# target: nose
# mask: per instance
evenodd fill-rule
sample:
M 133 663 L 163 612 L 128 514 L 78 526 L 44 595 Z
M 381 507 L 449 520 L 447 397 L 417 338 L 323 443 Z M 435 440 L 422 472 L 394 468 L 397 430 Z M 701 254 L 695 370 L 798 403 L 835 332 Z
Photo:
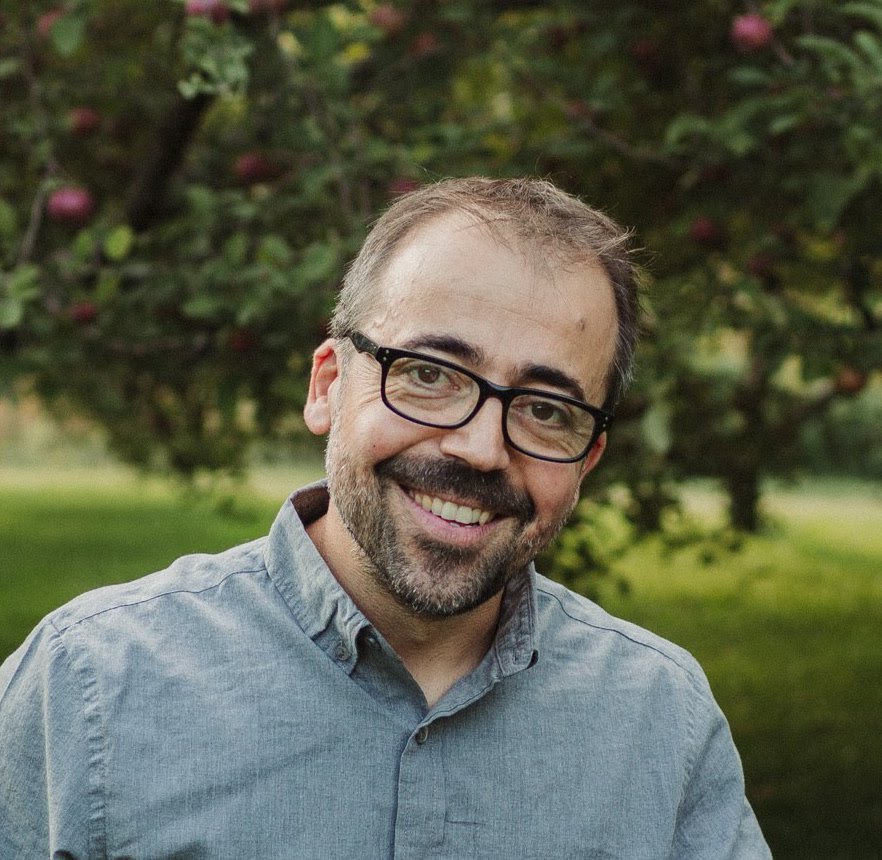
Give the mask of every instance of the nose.
M 467 424 L 456 429 L 444 431 L 441 439 L 440 448 L 443 453 L 460 459 L 480 471 L 491 471 L 506 468 L 510 462 L 510 455 L 502 430 L 502 415 L 503 405 L 498 399 L 489 398 Z

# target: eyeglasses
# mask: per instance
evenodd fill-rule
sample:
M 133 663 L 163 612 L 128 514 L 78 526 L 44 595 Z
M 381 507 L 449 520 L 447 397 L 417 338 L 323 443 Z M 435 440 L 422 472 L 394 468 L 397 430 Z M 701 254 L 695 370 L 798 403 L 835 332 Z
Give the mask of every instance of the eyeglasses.
M 579 461 L 585 457 L 600 435 L 611 426 L 613 415 L 569 396 L 535 389 L 497 385 L 456 364 L 422 353 L 380 346 L 359 332 L 353 331 L 347 335 L 358 352 L 371 355 L 381 366 L 381 396 L 384 403 L 392 412 L 417 424 L 436 428 L 455 429 L 464 426 L 475 416 L 488 398 L 493 397 L 502 402 L 502 431 L 506 443 L 516 450 L 540 460 L 565 463 Z

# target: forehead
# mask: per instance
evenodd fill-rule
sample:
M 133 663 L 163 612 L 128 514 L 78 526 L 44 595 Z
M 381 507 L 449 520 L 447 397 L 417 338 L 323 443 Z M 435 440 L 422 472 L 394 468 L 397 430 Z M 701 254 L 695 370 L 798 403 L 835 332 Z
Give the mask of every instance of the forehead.
M 373 336 L 387 346 L 417 341 L 422 337 L 450 336 L 470 344 L 487 357 L 490 366 L 477 369 L 493 375 L 496 382 L 511 383 L 510 375 L 527 361 L 558 368 L 583 381 L 587 392 L 601 390 L 613 356 L 617 326 L 614 298 L 608 278 L 597 260 L 586 258 L 576 261 L 562 257 L 551 249 L 519 240 L 499 229 L 492 230 L 462 215 L 446 216 L 415 230 L 391 259 L 380 281 L 378 301 L 368 322 Z

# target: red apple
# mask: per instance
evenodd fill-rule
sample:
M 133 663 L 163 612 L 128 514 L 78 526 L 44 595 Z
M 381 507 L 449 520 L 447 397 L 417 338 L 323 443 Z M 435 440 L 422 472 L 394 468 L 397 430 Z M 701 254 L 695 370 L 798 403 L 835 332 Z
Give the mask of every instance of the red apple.
M 236 160 L 233 167 L 234 173 L 239 180 L 246 183 L 253 183 L 262 182 L 272 178 L 276 172 L 275 167 L 264 154 L 259 151 L 251 151 L 242 154 Z
M 83 225 L 89 221 L 94 211 L 94 201 L 89 191 L 85 188 L 74 186 L 67 186 L 55 190 L 49 197 L 47 204 L 47 213 L 49 218 L 57 222 L 75 225 Z
M 865 374 L 854 368 L 847 366 L 843 366 L 838 371 L 834 379 L 834 386 L 836 391 L 841 394 L 850 396 L 857 394 L 863 390 L 867 382 L 867 378 Z
M 387 195 L 390 197 L 396 197 L 407 194 L 414 191 L 420 187 L 420 183 L 416 180 L 400 177 L 391 181 L 387 187 Z
M 255 332 L 248 328 L 235 328 L 230 333 L 228 339 L 228 345 L 231 350 L 240 354 L 246 354 L 255 351 L 259 345 L 259 340 Z
M 653 71 L 658 67 L 661 56 L 660 45 L 655 39 L 649 38 L 642 38 L 630 45 L 630 53 L 635 62 L 645 71 L 649 72 Z
M 68 316 L 73 322 L 83 325 L 89 324 L 95 321 L 98 315 L 98 310 L 94 303 L 87 301 L 78 301 L 71 304 L 67 311 Z
M 64 16 L 65 12 L 62 8 L 55 8 L 40 15 L 37 21 L 37 31 L 40 37 L 47 40 L 50 38 L 53 25 L 59 19 Z
M 437 52 L 439 48 L 439 41 L 437 37 L 434 33 L 426 31 L 417 35 L 412 41 L 409 47 L 409 52 L 413 57 L 420 58 L 429 56 Z
M 724 240 L 724 231 L 718 222 L 711 218 L 704 216 L 698 218 L 690 225 L 689 232 L 689 237 L 696 243 L 701 245 L 713 247 L 721 245 Z
M 564 105 L 564 112 L 567 119 L 574 122 L 584 120 L 591 121 L 595 116 L 595 110 L 589 102 L 581 99 L 570 99 Z
M 89 134 L 98 129 L 101 123 L 101 114 L 96 109 L 89 107 L 75 107 L 69 113 L 68 118 L 70 129 L 73 134 L 81 136 Z
M 390 4 L 381 4 L 373 9 L 369 14 L 368 19 L 370 23 L 381 30 L 388 35 L 392 35 L 396 34 L 402 30 L 406 23 L 406 16 L 402 10 L 398 9 Z
M 746 267 L 748 272 L 755 277 L 764 280 L 766 280 L 773 276 L 774 270 L 774 259 L 772 255 L 767 252 L 760 251 L 753 255 L 747 260 Z
M 752 52 L 765 48 L 771 43 L 773 36 L 773 30 L 768 20 L 758 13 L 750 13 L 736 17 L 733 21 L 730 32 L 730 37 L 734 45 L 740 50 L 746 52 Z
M 185 7 L 185 11 L 188 16 L 206 18 L 217 24 L 222 23 L 228 19 L 230 14 L 230 10 L 222 0 L 186 0 Z

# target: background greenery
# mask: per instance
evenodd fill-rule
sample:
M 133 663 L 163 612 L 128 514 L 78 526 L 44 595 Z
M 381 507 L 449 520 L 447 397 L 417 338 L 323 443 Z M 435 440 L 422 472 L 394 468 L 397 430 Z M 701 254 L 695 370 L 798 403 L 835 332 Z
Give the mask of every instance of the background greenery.
M 456 174 L 545 175 L 634 227 L 645 270 L 645 335 L 638 383 L 619 411 L 617 453 L 593 487 L 594 500 L 615 506 L 642 534 L 663 528 L 681 479 L 710 476 L 727 492 L 731 523 L 747 531 L 759 528 L 762 478 L 791 474 L 806 461 L 806 438 L 817 461 L 829 446 L 872 448 L 872 456 L 849 468 L 882 470 L 879 435 L 871 432 L 880 411 L 882 226 L 876 212 L 882 177 L 882 1 L 756 0 L 445 1 L 297 0 L 40 0 L 29 4 L 0 0 L 0 321 L 1 391 L 28 391 L 101 422 L 116 452 L 129 461 L 185 475 L 242 467 L 255 440 L 291 441 L 303 432 L 300 412 L 309 353 L 323 335 L 337 282 L 374 216 L 396 195 L 421 182 Z M 849 403 L 863 394 L 873 402 L 854 414 Z

